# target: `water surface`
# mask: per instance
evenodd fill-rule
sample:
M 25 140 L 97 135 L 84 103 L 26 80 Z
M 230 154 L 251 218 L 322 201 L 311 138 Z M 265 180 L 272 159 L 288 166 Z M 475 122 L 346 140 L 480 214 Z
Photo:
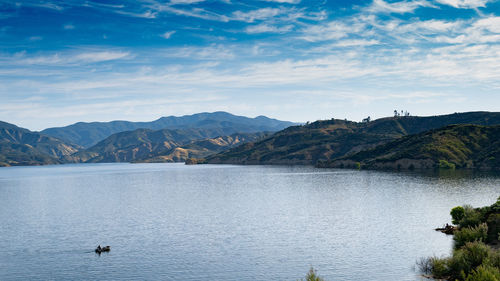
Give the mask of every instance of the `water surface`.
M 145 280 L 296 280 L 304 277 L 310 266 L 316 268 L 321 276 L 328 280 L 420 280 L 414 269 L 415 261 L 424 256 L 450 254 L 452 239 L 432 229 L 450 221 L 449 210 L 456 205 L 469 204 L 480 206 L 492 204 L 500 194 L 500 178 L 492 175 L 461 173 L 428 174 L 346 170 L 317 169 L 312 167 L 201 165 L 187 166 L 180 164 L 82 164 L 53 166 L 0 168 L 0 280 L 56 279 Z M 98 244 L 111 245 L 112 251 L 98 256 L 92 251 Z

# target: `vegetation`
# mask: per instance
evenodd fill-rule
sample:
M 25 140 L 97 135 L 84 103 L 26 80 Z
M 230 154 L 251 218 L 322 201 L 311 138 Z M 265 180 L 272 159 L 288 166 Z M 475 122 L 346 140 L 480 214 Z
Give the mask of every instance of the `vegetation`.
M 499 218 L 500 210 L 500 196 L 496 203 L 490 206 L 479 208 L 473 208 L 469 206 L 459 207 L 453 208 L 451 212 L 453 223 L 458 225 L 458 230 L 454 232 L 455 249 L 451 257 L 443 258 L 432 257 L 423 259 L 417 263 L 420 269 L 424 273 L 431 274 L 435 278 L 450 280 L 481 281 L 496 281 L 500 280 L 500 249 L 491 245 L 498 245 L 499 231 L 498 226 L 500 222 Z
M 371 151 L 370 154 L 356 155 L 360 159 L 356 160 L 350 157 L 361 151 L 366 151 L 397 140 L 401 141 L 408 140 L 405 136 L 417 134 L 455 124 L 500 125 L 500 113 L 478 112 L 465 113 L 427 117 L 406 116 L 390 117 L 359 123 L 336 119 L 318 121 L 301 126 L 293 126 L 279 132 L 268 138 L 231 149 L 206 158 L 209 163 L 246 164 L 315 164 L 321 167 L 354 167 L 354 162 L 367 162 L 376 151 Z M 456 165 L 467 165 L 466 162 L 454 161 L 469 158 L 462 153 L 468 153 L 469 146 L 462 151 L 461 142 L 468 143 L 469 140 L 464 139 L 457 142 L 444 138 L 445 145 L 440 145 L 434 149 L 431 145 L 426 152 L 436 157 L 430 165 L 433 169 L 440 160 L 445 160 Z M 490 161 L 486 165 L 490 166 L 499 162 L 500 155 L 484 152 L 481 158 Z M 397 150 L 388 150 L 392 147 L 386 147 L 387 149 L 384 153 L 387 157 L 397 154 Z M 402 163 L 400 168 L 410 168 L 412 163 Z M 471 143 L 478 144 L 479 142 L 471 138 Z M 412 166 L 417 169 L 421 166 L 417 163 Z M 361 165 L 370 169 L 371 165 Z M 421 155 L 421 152 L 415 151 L 416 155 Z M 392 143 L 391 146 L 395 147 L 398 143 Z M 347 160 L 335 162 L 331 160 Z M 390 162 L 398 159 L 389 159 Z M 406 147 L 412 147 L 407 143 Z
M 451 163 L 445 160 L 439 160 L 438 168 L 439 167 L 441 169 L 449 169 L 454 170 L 456 167 L 457 166 L 453 163 Z
M 264 117 L 248 118 L 221 112 L 215 112 L 179 117 L 165 117 L 152 122 L 133 122 L 119 121 L 99 123 L 78 123 L 67 127 L 48 129 L 38 133 L 0 122 L 0 166 L 17 165 L 33 165 L 80 162 L 182 162 L 189 158 L 203 160 L 189 161 L 193 163 L 283 164 L 316 164 L 323 167 L 380 168 L 405 169 L 442 168 L 466 168 L 497 169 L 500 165 L 500 138 L 497 127 L 472 126 L 468 125 L 454 126 L 437 129 L 450 124 L 468 124 L 491 125 L 500 124 L 500 113 L 474 112 L 428 117 L 402 116 L 385 118 L 361 123 L 334 119 L 309 123 L 303 126 L 293 126 L 266 137 L 261 132 L 265 130 L 274 131 L 292 124 Z M 100 140 L 100 142 L 86 149 L 73 143 L 78 143 L 86 147 Z M 166 126 L 173 129 L 158 129 Z
M 240 133 L 227 136 L 217 136 L 226 134 L 222 129 L 194 129 L 172 130 L 165 129 L 154 131 L 146 129 L 139 129 L 134 131 L 129 131 L 115 134 L 109 137 L 92 147 L 72 155 L 74 162 L 89 162 L 93 163 L 104 162 L 183 162 L 190 158 L 197 159 L 202 158 L 206 156 L 250 141 L 254 141 L 267 135 L 264 133 Z
M 476 226 L 468 227 L 464 227 L 456 231 L 455 231 L 453 239 L 454 239 L 456 248 L 460 248 L 464 246 L 467 242 L 477 242 L 475 241 L 483 242 L 487 240 L 488 227 L 486 223 L 481 224 Z
M 500 156 L 500 125 L 491 126 L 469 125 L 451 125 L 442 128 L 404 137 L 370 149 L 322 163 L 323 167 L 339 167 L 352 166 L 352 163 L 360 162 L 362 167 L 372 169 L 431 169 L 435 168 L 452 170 L 456 168 L 483 169 L 489 170 L 494 169 L 500 169 Z
M 451 211 L 450 214 L 452 218 L 452 223 L 455 224 L 459 224 L 460 220 L 464 217 L 465 213 L 465 211 L 464 207 L 460 206 L 456 206 L 458 207 L 454 207 Z
M 64 161 L 63 159 L 69 155 L 76 152 L 80 147 L 66 143 L 58 139 L 24 129 L 8 123 L 0 122 L 0 166 L 31 165 L 56 164 Z

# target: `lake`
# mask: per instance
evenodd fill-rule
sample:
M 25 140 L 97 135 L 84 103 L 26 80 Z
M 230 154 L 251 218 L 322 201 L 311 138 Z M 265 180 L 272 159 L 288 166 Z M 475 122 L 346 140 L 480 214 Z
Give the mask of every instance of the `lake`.
M 419 274 L 415 270 L 415 263 L 420 257 L 450 255 L 452 246 L 451 237 L 432 230 L 450 221 L 449 211 L 454 206 L 466 204 L 481 206 L 492 204 L 500 194 L 500 176 L 451 171 L 438 174 L 322 169 L 304 166 L 255 166 L 156 164 L 80 164 L 33 167 L 18 167 L 0 168 L 0 280 L 93 280 L 301 280 L 312 265 L 325 280 L 420 280 Z M 92 251 L 98 245 L 111 245 L 111 252 L 98 255 Z

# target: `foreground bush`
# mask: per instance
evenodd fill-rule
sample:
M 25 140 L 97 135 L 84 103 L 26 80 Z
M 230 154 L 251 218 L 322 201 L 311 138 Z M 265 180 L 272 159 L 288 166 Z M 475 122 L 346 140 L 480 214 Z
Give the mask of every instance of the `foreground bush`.
M 470 206 L 456 207 L 450 212 L 454 224 L 458 224 L 458 229 L 454 233 L 455 249 L 451 257 L 445 258 L 440 258 L 434 257 L 423 259 L 416 264 L 423 273 L 431 274 L 435 278 L 451 280 L 474 281 L 500 281 L 500 250 L 492 248 L 486 243 L 495 244 L 500 240 L 500 198 L 498 198 L 496 203 L 490 206 L 479 208 L 474 208 Z
M 467 227 L 473 227 L 479 225 L 482 221 L 483 217 L 481 212 L 477 209 L 475 209 L 471 206 L 467 205 L 463 207 L 464 209 L 464 214 L 462 218 L 459 222 L 459 226 L 460 228 Z
M 475 270 L 467 277 L 466 281 L 500 281 L 500 270 L 496 267 L 491 266 L 487 265 L 481 265 Z
M 474 227 L 470 227 L 462 228 L 454 233 L 454 237 L 453 238 L 455 242 L 455 248 L 459 248 L 463 246 L 468 242 L 472 242 L 477 241 L 486 242 L 488 235 L 488 225 L 485 223 L 483 223 L 479 225 Z
M 455 250 L 452 257 L 446 258 L 441 258 L 433 257 L 424 259 L 417 263 L 421 272 L 431 274 L 435 278 L 453 280 L 470 280 L 467 278 L 480 278 L 476 276 L 497 272 L 489 268 L 499 269 L 500 255 L 489 246 L 479 241 L 474 242 L 467 242 L 462 248 Z

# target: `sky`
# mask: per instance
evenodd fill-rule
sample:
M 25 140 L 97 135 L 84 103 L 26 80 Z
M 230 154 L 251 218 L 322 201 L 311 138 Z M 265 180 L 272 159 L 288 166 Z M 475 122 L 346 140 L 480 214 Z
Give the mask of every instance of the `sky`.
M 500 111 L 500 0 L 410 0 L 402 1 L 380 0 L 310 0 L 156 0 L 86 1 L 0 0 L 0 120 L 33 130 L 66 125 L 81 121 L 109 121 L 114 120 L 151 121 L 163 116 L 191 114 L 201 112 L 223 111 L 251 117 L 262 115 L 283 120 L 301 122 L 335 118 L 359 121 L 369 115 L 373 119 L 392 115 L 395 109 L 408 111 L 413 115 L 425 116 L 470 111 Z

